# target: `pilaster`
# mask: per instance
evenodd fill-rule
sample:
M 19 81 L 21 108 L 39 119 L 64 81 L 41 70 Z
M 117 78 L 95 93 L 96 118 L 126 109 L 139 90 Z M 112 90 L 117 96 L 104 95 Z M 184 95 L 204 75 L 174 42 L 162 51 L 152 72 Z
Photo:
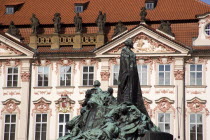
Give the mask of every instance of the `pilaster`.
M 79 33 L 75 35 L 74 39 L 74 43 L 73 48 L 82 48 L 82 40 L 81 42 L 82 38 L 81 33 Z
M 101 88 L 104 90 L 107 90 L 107 88 L 109 85 L 109 78 L 111 73 L 110 72 L 109 63 L 109 59 L 107 58 L 102 58 L 101 61 L 101 73 L 100 71 L 101 79 L 101 86 L 102 84 Z
M 34 49 L 37 49 L 37 35 L 31 35 L 30 37 L 30 41 L 29 46 Z
M 60 45 L 59 34 L 55 33 L 54 35 L 53 33 L 52 40 L 51 49 L 59 49 Z
M 97 39 L 96 48 L 100 47 L 100 46 L 104 45 L 104 34 L 102 33 L 98 33 L 97 35 Z

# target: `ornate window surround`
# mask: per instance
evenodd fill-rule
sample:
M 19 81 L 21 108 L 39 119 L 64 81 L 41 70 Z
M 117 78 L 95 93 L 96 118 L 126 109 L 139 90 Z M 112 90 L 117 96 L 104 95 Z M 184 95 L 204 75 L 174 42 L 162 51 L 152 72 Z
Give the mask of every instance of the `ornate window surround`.
M 15 99 L 11 98 L 10 99 L 6 99 L 8 100 L 2 102 L 2 103 L 4 106 L 1 111 L 1 113 L 0 118 L 2 122 L 1 127 L 2 128 L 3 128 L 1 132 L 2 135 L 0 135 L 0 139 L 4 140 L 3 139 L 4 137 L 3 133 L 4 134 L 5 117 L 5 115 L 15 114 L 16 116 L 16 126 L 15 130 L 16 128 L 15 133 L 16 131 L 15 136 L 17 139 L 18 132 L 18 128 L 20 116 L 21 111 L 20 110 L 18 106 L 19 106 L 21 102 Z
M 114 72 L 114 65 L 119 65 L 120 63 L 120 58 L 118 57 L 113 57 L 115 58 L 110 58 L 108 63 L 110 72 L 109 81 L 109 85 L 113 87 L 117 87 L 118 86 L 113 84 L 114 76 L 113 78 Z
M 206 139 L 206 135 L 207 129 L 206 130 L 207 124 L 206 126 L 207 122 L 207 117 L 209 117 L 210 113 L 208 109 L 207 107 L 206 109 L 206 100 L 202 100 L 196 97 L 192 98 L 191 100 L 187 100 L 186 118 L 187 119 L 186 123 L 187 123 L 186 125 L 187 133 L 186 135 L 188 140 L 190 138 L 189 133 L 190 135 L 190 114 L 193 114 L 191 113 L 195 114 L 197 113 L 202 114 L 203 124 L 203 138 L 204 140 Z M 198 107 L 197 109 L 194 107 Z
M 200 87 L 205 86 L 206 84 L 206 76 L 207 66 L 207 62 L 208 60 L 203 58 L 197 57 L 193 57 L 195 58 L 189 58 L 186 62 L 186 67 L 185 65 L 186 69 L 185 71 L 186 75 L 185 73 L 186 77 L 185 78 L 187 87 L 193 87 L 191 88 L 196 87 Z M 192 64 L 196 64 L 194 65 L 199 64 L 203 65 L 202 66 L 202 84 L 201 86 L 199 85 L 190 85 L 190 65 Z

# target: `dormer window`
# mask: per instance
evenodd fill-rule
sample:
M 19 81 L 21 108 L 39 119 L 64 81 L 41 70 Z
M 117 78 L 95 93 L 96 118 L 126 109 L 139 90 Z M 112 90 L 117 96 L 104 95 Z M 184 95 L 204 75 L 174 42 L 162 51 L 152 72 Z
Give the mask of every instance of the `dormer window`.
M 7 6 L 6 9 L 6 14 L 14 14 L 14 10 L 15 12 L 14 7 L 15 6 Z
M 154 9 L 154 3 L 153 2 L 149 2 L 145 4 L 146 9 Z
M 75 11 L 76 13 L 80 13 L 83 12 L 83 6 L 75 6 Z
M 205 33 L 208 35 L 210 35 L 210 24 L 207 24 L 206 28 L 205 26 Z

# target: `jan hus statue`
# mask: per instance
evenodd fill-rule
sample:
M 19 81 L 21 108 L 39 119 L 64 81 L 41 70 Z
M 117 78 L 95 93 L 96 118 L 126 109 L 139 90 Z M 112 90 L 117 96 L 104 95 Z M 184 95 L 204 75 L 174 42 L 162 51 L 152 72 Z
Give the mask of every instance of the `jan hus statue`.
M 133 47 L 133 43 L 131 39 L 128 39 L 124 42 L 125 46 L 122 50 L 120 58 L 120 67 L 119 76 L 118 93 L 117 100 L 119 104 L 125 102 L 129 102 L 133 104 L 143 113 L 149 117 L 149 116 L 144 105 L 144 102 L 142 96 L 142 92 L 140 86 L 139 78 L 138 74 L 136 61 L 136 57 L 135 53 L 131 50 Z

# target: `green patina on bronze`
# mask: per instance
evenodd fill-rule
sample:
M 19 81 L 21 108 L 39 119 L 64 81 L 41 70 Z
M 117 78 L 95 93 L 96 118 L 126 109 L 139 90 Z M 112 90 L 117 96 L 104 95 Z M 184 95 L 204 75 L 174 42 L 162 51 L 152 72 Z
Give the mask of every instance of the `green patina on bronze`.
M 82 105 L 81 115 L 77 116 L 65 125 L 70 132 L 68 135 L 61 137 L 57 140 L 139 140 L 148 131 L 159 132 L 159 130 L 152 122 L 144 106 L 140 87 L 137 69 L 136 66 L 135 54 L 133 53 L 131 49 L 133 45 L 132 40 L 128 39 L 125 43 L 125 47 L 123 49 L 121 54 L 119 80 L 118 94 L 118 98 L 113 97 L 113 90 L 110 86 L 107 91 L 102 91 L 100 87 L 100 83 L 97 79 L 94 83 L 94 88 L 86 91 L 85 99 Z

